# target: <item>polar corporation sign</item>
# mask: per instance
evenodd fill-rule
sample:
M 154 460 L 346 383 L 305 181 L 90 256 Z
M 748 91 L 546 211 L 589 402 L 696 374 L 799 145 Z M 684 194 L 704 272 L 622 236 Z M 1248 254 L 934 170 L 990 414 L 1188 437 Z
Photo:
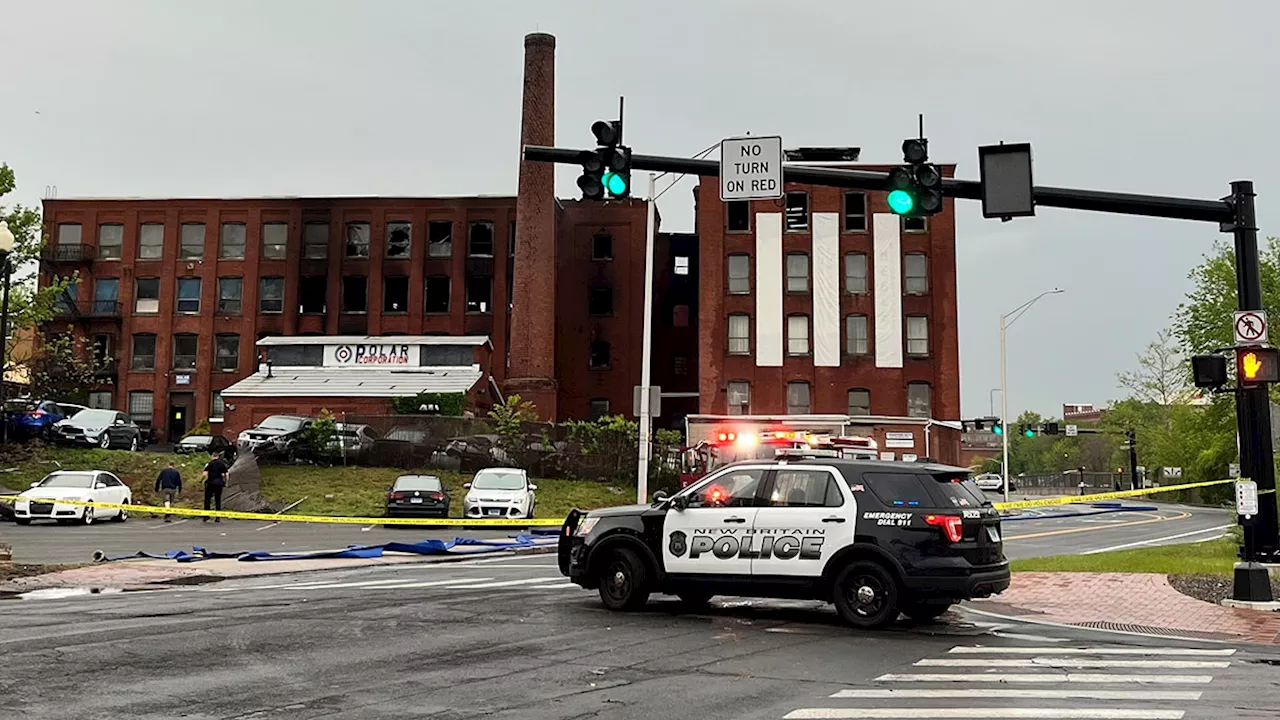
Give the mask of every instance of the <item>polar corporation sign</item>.
M 326 365 L 351 366 L 399 366 L 416 365 L 416 358 L 411 362 L 410 345 L 404 344 L 345 344 L 326 347 Z

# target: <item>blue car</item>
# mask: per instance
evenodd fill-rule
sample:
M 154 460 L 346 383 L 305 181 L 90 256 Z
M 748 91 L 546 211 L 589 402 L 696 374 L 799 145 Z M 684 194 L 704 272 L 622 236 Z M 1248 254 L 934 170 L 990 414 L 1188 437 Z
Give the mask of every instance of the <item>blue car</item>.
M 55 423 L 73 416 L 87 407 L 68 403 L 60 403 L 47 401 L 31 402 L 16 408 L 10 406 L 6 412 L 9 434 L 15 438 L 29 438 L 34 437 L 51 438 L 52 430 Z

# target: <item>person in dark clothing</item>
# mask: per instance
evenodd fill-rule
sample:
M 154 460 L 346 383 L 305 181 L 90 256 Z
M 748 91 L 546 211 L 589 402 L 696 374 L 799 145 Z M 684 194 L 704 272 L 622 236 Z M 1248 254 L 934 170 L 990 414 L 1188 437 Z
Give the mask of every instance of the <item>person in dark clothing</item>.
M 182 489 L 182 478 L 174 463 L 170 462 L 166 468 L 161 471 L 157 478 L 155 486 L 156 491 L 162 494 L 166 508 L 171 506 L 176 500 Z M 164 522 L 171 522 L 171 516 L 167 514 L 164 517 Z
M 226 483 L 226 479 L 229 468 L 225 460 L 220 456 L 215 456 L 206 466 L 203 472 L 204 484 L 204 509 L 209 511 L 212 499 L 215 510 L 221 511 L 222 493 Z M 220 522 L 220 518 L 215 517 L 214 522 Z M 205 517 L 203 521 L 208 522 L 209 518 Z

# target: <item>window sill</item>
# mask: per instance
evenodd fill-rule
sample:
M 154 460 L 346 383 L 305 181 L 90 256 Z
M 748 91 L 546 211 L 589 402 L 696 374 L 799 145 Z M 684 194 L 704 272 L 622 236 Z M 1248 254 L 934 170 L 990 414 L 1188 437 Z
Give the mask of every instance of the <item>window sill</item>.
M 223 256 L 219 255 L 218 260 L 238 261 L 242 261 L 246 259 L 244 255 L 236 256 Z
M 590 259 L 594 262 L 610 262 L 615 259 L 612 257 L 593 257 Z
M 368 315 L 368 311 L 343 310 L 339 312 L 343 315 Z
M 607 371 L 612 369 L 611 366 L 592 366 L 588 368 L 591 371 Z
M 257 314 L 264 315 L 282 315 L 284 311 L 280 310 L 259 310 Z
M 904 355 L 906 358 L 912 360 L 929 360 L 931 355 L 925 354 L 911 354 L 909 353 Z
M 450 315 L 450 311 L 447 309 L 443 310 L 428 310 L 424 311 L 424 315 L 431 316 L 446 316 Z
M 178 257 L 177 260 L 179 262 L 184 262 L 203 261 L 203 256 L 197 256 L 193 257 L 189 256 L 182 257 Z
M 904 292 L 904 297 L 926 297 L 930 294 L 926 291 L 927 292 Z
M 154 373 L 156 368 L 131 368 L 127 371 L 130 373 Z
M 810 290 L 787 290 L 784 294 L 788 296 L 806 296 L 810 294 Z
M 413 258 L 409 255 L 386 255 L 383 260 L 392 261 L 401 261 L 410 260 Z
M 491 311 L 471 311 L 469 310 L 464 312 L 465 315 L 470 316 L 489 316 L 493 314 Z
M 214 423 L 224 423 L 224 417 L 210 417 L 207 422 Z
M 468 253 L 468 258 L 492 259 L 495 256 L 491 253 L 485 254 L 486 253 Z
M 159 261 L 163 260 L 163 256 L 149 257 L 144 257 L 140 256 L 135 259 L 138 261 Z
M 738 230 L 727 229 L 723 232 L 728 235 L 743 235 L 752 233 L 750 229 Z
M 840 234 L 859 234 L 863 235 L 868 234 L 869 230 L 865 229 L 843 229 Z
M 118 262 L 123 259 L 120 257 L 115 257 L 111 258 L 105 257 L 98 257 L 95 261 L 104 262 Z
M 410 313 L 407 311 L 396 311 L 384 310 L 381 314 L 388 316 L 406 316 Z
M 867 296 L 871 294 L 867 291 L 855 291 L 857 292 L 846 291 L 845 294 L 851 296 L 859 297 L 862 296 Z

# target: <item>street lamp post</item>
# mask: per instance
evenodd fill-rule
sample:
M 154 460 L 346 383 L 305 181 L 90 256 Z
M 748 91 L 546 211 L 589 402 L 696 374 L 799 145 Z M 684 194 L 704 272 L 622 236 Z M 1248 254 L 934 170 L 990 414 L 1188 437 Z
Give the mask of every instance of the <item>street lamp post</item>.
M 1063 293 L 1063 289 L 1055 288 L 1040 294 L 1000 317 L 1000 365 L 1001 383 L 1002 467 L 1002 486 L 1004 502 L 1009 502 L 1009 467 L 1008 458 L 1009 430 L 1007 412 L 1007 365 L 1006 334 L 1007 328 L 1040 299 L 1046 295 Z
M 6 406 L 6 380 L 9 349 L 8 345 L 9 301 L 11 266 L 11 253 L 17 240 L 5 221 L 0 221 L 0 265 L 2 265 L 3 281 L 2 298 L 0 298 L 0 345 L 0 445 L 7 445 L 7 435 L 8 417 L 4 410 Z

